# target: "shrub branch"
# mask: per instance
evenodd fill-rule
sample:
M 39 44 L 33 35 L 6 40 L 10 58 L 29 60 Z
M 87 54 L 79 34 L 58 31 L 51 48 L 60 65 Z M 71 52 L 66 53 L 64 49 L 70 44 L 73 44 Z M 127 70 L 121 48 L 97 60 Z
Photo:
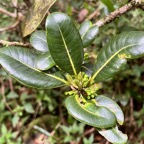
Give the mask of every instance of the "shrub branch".
M 26 43 L 26 44 L 18 42 L 11 42 L 3 40 L 0 40 L 0 45 L 5 46 L 15 46 L 28 47 L 32 47 L 30 43 Z
M 144 2 L 141 1 L 143 0 L 131 0 L 129 3 L 116 10 L 115 11 L 110 13 L 109 15 L 104 18 L 103 18 L 95 23 L 95 25 L 97 25 L 99 27 L 103 26 L 113 21 L 117 18 L 131 10 L 137 8 L 142 8 L 140 9 L 144 10 Z
M 131 10 L 136 8 L 140 8 L 140 9 L 144 10 L 144 0 L 131 0 L 129 3 L 116 10 L 100 20 L 95 23 L 95 25 L 98 25 L 96 26 L 101 27 L 113 21 L 117 18 Z M 32 47 L 29 43 L 25 44 L 17 42 L 10 42 L 2 40 L 0 40 L 0 45 L 5 46 L 17 46 L 28 47 Z M 3 13 L 7 14 L 8 15 L 13 16 L 13 14 L 9 13 L 8 12 L 3 10 L 2 8 L 0 12 Z

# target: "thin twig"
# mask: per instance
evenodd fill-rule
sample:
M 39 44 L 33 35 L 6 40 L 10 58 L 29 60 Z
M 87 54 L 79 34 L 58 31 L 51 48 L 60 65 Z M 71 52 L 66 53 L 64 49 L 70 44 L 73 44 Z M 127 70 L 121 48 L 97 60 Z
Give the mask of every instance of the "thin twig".
M 0 8 L 0 13 L 2 13 L 14 18 L 18 17 L 17 16 L 16 13 L 12 13 L 3 8 Z
M 130 3 L 127 4 L 120 8 L 111 13 L 107 16 L 104 18 L 103 18 L 95 23 L 95 25 L 98 25 L 96 26 L 101 27 L 111 22 L 122 15 L 134 8 L 134 6 Z
M 133 114 L 134 110 L 133 102 L 133 98 L 131 96 L 130 101 L 130 124 L 132 124 L 134 120 Z
M 14 91 L 13 82 L 12 83 L 12 78 L 10 76 L 9 80 L 10 90 L 13 91 Z
M 125 5 L 111 13 L 107 16 L 104 18 L 103 18 L 95 23 L 95 25 L 98 25 L 96 26 L 101 27 L 113 21 L 117 18 L 131 10 L 135 8 L 141 8 L 143 11 L 144 7 L 144 2 L 143 4 L 142 0 L 132 0 L 127 4 Z
M 132 0 L 132 1 L 118 9 L 111 13 L 109 15 L 102 19 L 96 22 L 95 25 L 98 25 L 96 26 L 101 27 L 107 24 L 116 19 L 116 18 L 121 16 L 122 15 L 135 8 L 139 8 L 143 9 L 144 7 L 144 3 L 142 2 L 140 1 L 142 0 Z M 25 44 L 17 42 L 10 42 L 2 40 L 0 40 L 0 44 L 3 45 L 18 46 L 29 47 L 33 47 L 29 44 Z M 12 28 L 16 26 L 15 25 L 18 25 L 19 21 L 18 22 L 13 26 L 12 27 Z M 19 19 L 22 19 L 22 15 L 21 18 Z M 5 28 L 8 29 L 10 28 Z
M 96 10 L 88 16 L 87 19 L 91 20 L 92 18 L 97 17 L 101 14 L 100 13 L 98 10 Z
M 51 137 L 54 136 L 54 135 L 56 131 L 60 126 L 61 124 L 61 120 L 56 126 L 54 129 L 50 134 Z
M 1 32 L 14 29 L 15 28 L 19 25 L 20 21 L 19 20 L 17 21 L 12 25 L 4 28 L 0 28 L 0 32 Z
M 41 106 L 42 106 L 41 102 L 38 102 L 37 106 L 36 107 L 35 113 L 34 114 L 33 119 L 35 119 Z
M 0 8 L 0 13 L 6 14 L 7 15 L 11 17 L 16 19 L 16 22 L 13 24 L 7 27 L 1 28 L 0 27 L 0 32 L 1 32 L 14 29 L 15 28 L 20 24 L 21 20 L 23 20 L 24 17 L 22 13 L 18 12 L 17 7 L 16 7 L 14 13 L 12 13 L 3 8 Z M 16 4 L 14 5 L 16 6 Z
M 66 122 L 63 115 L 62 109 L 62 105 L 60 103 L 59 105 L 59 110 L 61 122 L 62 124 L 66 125 Z
M 0 45 L 5 46 L 17 46 L 26 47 L 30 47 L 31 48 L 32 47 L 30 43 L 26 43 L 26 44 L 18 42 L 11 42 L 3 40 L 0 40 Z
M 95 128 L 92 128 L 88 130 L 84 133 L 84 136 L 88 135 L 94 132 L 95 130 Z
M 15 113 L 13 111 L 7 102 L 5 95 L 5 87 L 2 79 L 0 79 L 1 85 L 1 92 L 3 99 L 3 100 L 5 104 L 7 109 L 13 114 Z

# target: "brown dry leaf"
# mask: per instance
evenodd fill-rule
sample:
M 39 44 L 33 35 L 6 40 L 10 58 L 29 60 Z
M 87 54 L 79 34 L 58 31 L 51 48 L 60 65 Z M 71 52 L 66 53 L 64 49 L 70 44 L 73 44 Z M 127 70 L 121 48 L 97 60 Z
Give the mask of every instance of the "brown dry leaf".
M 50 8 L 56 1 L 57 0 L 35 0 L 35 1 L 32 7 L 28 13 L 24 21 L 23 22 L 23 37 L 24 37 L 32 33 L 39 25 L 43 19 L 47 12 Z

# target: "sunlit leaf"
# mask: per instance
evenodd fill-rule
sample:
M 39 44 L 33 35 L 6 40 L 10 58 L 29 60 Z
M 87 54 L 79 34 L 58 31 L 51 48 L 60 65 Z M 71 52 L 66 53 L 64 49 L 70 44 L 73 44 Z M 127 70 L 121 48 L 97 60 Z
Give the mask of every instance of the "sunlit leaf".
M 102 130 L 98 130 L 99 133 L 103 136 L 110 142 L 114 144 L 125 144 L 126 143 L 128 138 L 126 134 L 124 134 L 119 130 L 118 129 L 117 125 L 116 127 L 115 127 L 108 129 Z
M 53 59 L 58 66 L 63 70 L 68 73 L 77 75 L 76 74 L 81 70 L 81 68 L 83 60 L 83 46 L 81 38 L 79 33 L 74 23 L 71 18 L 67 15 L 63 13 L 57 12 L 55 12 L 48 16 L 46 21 L 47 39 L 49 50 Z
M 44 53 L 39 56 L 38 57 L 36 63 L 37 68 L 40 70 L 47 70 L 54 66 L 55 64 L 55 63 L 52 58 L 50 54 L 51 53 Z
M 88 20 L 84 21 L 80 26 L 79 29 L 79 33 L 80 33 L 83 44 L 84 49 L 86 47 L 87 47 L 92 44 L 92 43 L 95 39 L 97 34 L 98 34 L 98 30 L 99 30 L 97 26 L 93 25 L 92 26 L 92 22 Z
M 136 31 L 130 31 L 132 32 L 127 32 L 121 33 L 121 34 L 116 36 L 108 42 L 108 43 L 104 48 L 103 47 L 99 53 L 94 67 L 92 79 L 91 81 L 95 80 L 95 82 L 98 82 L 103 81 L 111 77 L 115 74 L 123 69 L 127 62 L 127 59 L 133 59 L 138 58 L 144 55 L 144 32 Z
M 88 20 L 85 21 L 81 24 L 79 28 L 79 32 L 81 36 L 81 39 L 83 37 L 88 30 L 92 25 L 92 22 Z
M 32 34 L 30 38 L 30 42 L 33 47 L 34 48 L 39 51 L 42 52 L 48 52 L 49 50 L 48 51 L 48 46 L 46 38 L 46 31 L 39 30 L 37 31 L 36 31 Z
M 83 43 L 83 46 L 84 48 L 87 47 L 92 44 L 92 43 L 95 39 L 97 34 L 98 34 L 99 28 L 95 25 L 94 25 L 90 27 L 85 34 L 82 39 Z
M 118 123 L 122 125 L 124 121 L 124 116 L 122 111 L 118 104 L 116 102 L 109 98 L 101 95 L 97 96 L 96 95 L 95 101 L 96 99 L 96 105 L 99 106 L 103 106 L 107 108 L 115 114 L 117 119 Z
M 92 102 L 87 102 L 84 104 L 82 104 L 80 99 L 79 96 L 75 95 L 77 96 L 70 96 L 66 99 L 65 104 L 68 111 L 73 117 L 82 122 L 89 125 L 99 128 L 108 128 L 116 125 L 116 118 L 114 114 L 108 109 L 104 107 L 98 107 Z
M 38 54 L 34 51 L 29 49 L 17 47 L 12 46 L 8 46 L 10 47 L 7 47 L 0 49 L 0 63 L 8 73 L 10 73 L 12 77 L 26 85 L 29 86 L 37 88 L 51 88 L 58 87 L 63 85 L 63 81 L 65 84 L 65 80 L 63 78 L 62 74 L 59 72 L 57 72 L 53 74 L 46 73 L 41 71 L 36 68 L 36 62 Z

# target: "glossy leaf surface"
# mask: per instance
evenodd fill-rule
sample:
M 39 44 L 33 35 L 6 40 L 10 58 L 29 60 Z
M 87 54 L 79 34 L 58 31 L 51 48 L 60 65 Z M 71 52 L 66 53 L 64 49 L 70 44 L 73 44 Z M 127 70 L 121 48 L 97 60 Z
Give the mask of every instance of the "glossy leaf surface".
M 81 36 L 82 39 L 83 37 L 88 30 L 92 25 L 92 22 L 88 20 L 85 21 L 81 24 L 79 28 L 79 32 Z
M 55 64 L 55 63 L 52 58 L 50 54 L 51 53 L 44 53 L 39 56 L 38 57 L 36 63 L 36 67 L 40 70 L 47 70 L 54 66 Z
M 42 72 L 37 69 L 36 70 L 35 64 L 37 56 L 38 56 L 36 52 L 31 50 L 18 47 L 13 47 L 12 45 L 11 47 L 7 47 L 0 49 L 0 63 L 4 68 L 6 71 L 10 73 L 12 77 L 13 77 L 24 84 L 30 86 L 38 88 L 51 88 L 58 87 L 64 84 L 61 80 L 63 80 L 62 77 L 63 76 L 59 73 L 53 75 Z
M 76 74 L 80 71 L 83 60 L 83 46 L 81 38 L 79 33 L 76 27 L 70 17 L 65 14 L 56 12 L 50 15 L 49 15 L 46 21 L 47 39 L 50 53 L 56 64 L 63 70 L 71 74 Z
M 78 120 L 92 126 L 99 128 L 108 128 L 114 126 L 115 126 L 116 122 L 116 118 L 114 114 L 106 108 L 104 107 L 97 107 L 94 102 L 89 102 L 85 104 L 82 104 L 81 105 L 79 96 L 70 96 L 66 99 L 65 104 L 67 109 L 72 116 Z
M 92 44 L 92 43 L 95 39 L 97 34 L 98 34 L 98 27 L 94 25 L 90 27 L 82 38 L 83 44 L 84 49 L 86 47 L 87 47 Z
M 48 46 L 46 38 L 46 31 L 38 30 L 40 31 L 35 31 L 31 36 L 30 41 L 31 45 L 37 50 L 41 52 L 48 52 L 49 50 L 48 51 Z
M 28 13 L 23 23 L 24 23 L 23 26 L 23 35 L 24 37 L 32 33 L 39 25 L 50 8 L 56 1 L 57 0 L 35 0 L 33 5 L 29 12 Z
M 124 134 L 119 130 L 118 129 L 117 125 L 116 127 L 104 130 L 98 130 L 99 133 L 103 136 L 110 142 L 114 144 L 125 144 L 126 143 L 128 138 L 126 134 Z
M 127 59 L 132 59 L 140 57 L 144 55 L 144 32 L 134 31 L 130 32 L 125 32 L 115 37 L 111 40 L 109 42 L 99 53 L 97 58 L 93 72 L 92 82 L 95 78 L 95 82 L 98 82 L 103 81 L 109 78 L 118 72 L 123 69 L 123 68 L 127 62 Z
M 107 108 L 114 113 L 116 117 L 119 124 L 122 125 L 124 121 L 124 116 L 122 111 L 118 104 L 116 102 L 109 98 L 101 95 L 97 96 L 96 95 L 95 101 L 96 99 L 96 105 L 99 106 L 103 106 Z

